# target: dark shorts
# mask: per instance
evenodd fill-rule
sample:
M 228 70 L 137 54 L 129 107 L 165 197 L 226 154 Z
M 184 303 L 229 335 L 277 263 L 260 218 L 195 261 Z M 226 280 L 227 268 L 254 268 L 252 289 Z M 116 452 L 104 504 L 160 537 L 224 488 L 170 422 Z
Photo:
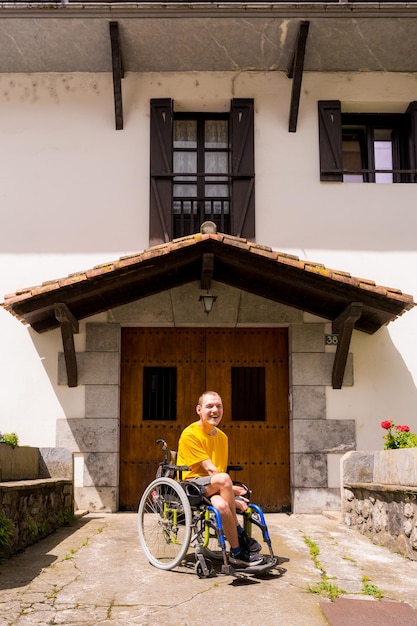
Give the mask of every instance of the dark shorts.
M 188 481 L 187 482 L 193 483 L 198 485 L 203 496 L 206 492 L 206 486 L 210 484 L 211 482 L 211 477 L 209 476 L 205 476 L 203 477 L 195 478 Z

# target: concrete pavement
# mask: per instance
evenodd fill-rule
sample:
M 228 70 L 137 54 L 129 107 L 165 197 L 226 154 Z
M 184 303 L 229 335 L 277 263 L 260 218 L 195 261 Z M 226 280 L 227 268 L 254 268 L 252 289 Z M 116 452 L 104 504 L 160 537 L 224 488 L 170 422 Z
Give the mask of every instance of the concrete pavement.
M 380 603 L 402 602 L 417 610 L 417 564 L 372 543 L 366 538 L 342 525 L 334 516 L 269 514 L 266 517 L 275 552 L 279 558 L 278 568 L 264 579 L 250 578 L 238 579 L 220 574 L 214 578 L 199 579 L 194 572 L 193 561 L 173 571 L 161 571 L 149 565 L 140 547 L 137 535 L 137 515 L 133 513 L 89 514 L 80 518 L 70 528 L 63 528 L 0 565 L 0 626 L 54 625 L 117 626 L 167 624 L 171 626 L 208 626 L 220 624 L 252 626 L 329 626 L 321 607 L 331 601 L 324 596 L 308 592 L 308 587 L 344 590 L 343 599 L 366 600 L 375 615 Z M 374 621 L 380 626 L 404 623 L 385 618 Z M 321 565 L 327 577 L 323 576 L 317 565 Z M 349 619 L 345 605 L 342 613 Z M 356 621 L 342 623 L 358 626 Z M 413 610 L 410 624 L 417 615 Z M 375 599 L 382 593 L 382 600 Z

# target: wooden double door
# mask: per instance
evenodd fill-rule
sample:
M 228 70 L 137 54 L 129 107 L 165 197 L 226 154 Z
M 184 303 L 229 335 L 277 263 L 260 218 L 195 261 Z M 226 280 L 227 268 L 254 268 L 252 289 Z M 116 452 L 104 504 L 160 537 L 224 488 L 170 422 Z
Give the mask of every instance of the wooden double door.
M 164 438 L 171 449 L 176 449 L 182 429 L 196 419 L 195 407 L 202 390 L 215 390 L 221 395 L 224 406 L 224 415 L 220 426 L 229 437 L 229 464 L 243 466 L 243 471 L 231 473 L 233 478 L 249 484 L 253 492 L 253 501 L 261 505 L 265 512 L 290 511 L 288 388 L 288 343 L 287 328 L 123 328 L 122 333 L 121 374 L 120 473 L 120 510 L 135 510 L 144 489 L 154 477 L 161 457 L 161 450 L 156 444 L 157 439 Z

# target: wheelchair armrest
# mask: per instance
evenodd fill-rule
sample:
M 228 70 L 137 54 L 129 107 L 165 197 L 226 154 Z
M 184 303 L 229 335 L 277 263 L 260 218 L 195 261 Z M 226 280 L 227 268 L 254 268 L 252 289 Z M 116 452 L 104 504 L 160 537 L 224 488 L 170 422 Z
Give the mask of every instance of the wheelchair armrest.
M 180 481 L 181 479 L 182 481 L 182 475 L 183 471 L 190 471 L 191 468 L 187 466 L 183 466 L 172 464 L 164 464 L 166 463 L 162 464 L 162 472 L 166 475 L 170 475 L 173 479 L 176 475 Z
M 186 471 L 190 471 L 191 468 L 187 466 L 183 466 L 167 464 L 163 464 L 163 469 L 166 470 L 178 471 L 179 472 Z
M 242 471 L 244 469 L 243 466 L 235 465 L 228 465 L 227 468 L 227 472 L 234 471 Z

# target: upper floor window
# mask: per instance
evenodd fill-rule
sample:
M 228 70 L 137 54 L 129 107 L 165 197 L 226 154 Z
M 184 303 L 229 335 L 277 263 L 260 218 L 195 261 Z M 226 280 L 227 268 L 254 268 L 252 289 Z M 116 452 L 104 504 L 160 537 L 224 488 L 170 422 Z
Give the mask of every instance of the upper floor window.
M 173 142 L 173 188 L 172 225 L 174 238 L 197 232 L 201 223 L 207 220 L 215 221 L 220 232 L 230 233 L 230 164 L 229 125 L 228 117 L 183 114 L 174 117 Z
M 252 99 L 232 99 L 230 112 L 225 114 L 175 113 L 172 100 L 151 100 L 151 152 L 150 245 L 167 242 L 175 238 L 199 232 L 201 224 L 208 220 L 215 222 L 219 231 L 249 239 L 254 239 L 255 212 L 254 207 L 254 120 Z
M 322 181 L 395 183 L 400 182 L 416 182 L 417 152 L 416 130 L 417 124 L 417 103 L 412 102 L 404 114 L 385 114 L 341 113 L 340 101 L 320 101 L 319 106 L 320 163 Z

